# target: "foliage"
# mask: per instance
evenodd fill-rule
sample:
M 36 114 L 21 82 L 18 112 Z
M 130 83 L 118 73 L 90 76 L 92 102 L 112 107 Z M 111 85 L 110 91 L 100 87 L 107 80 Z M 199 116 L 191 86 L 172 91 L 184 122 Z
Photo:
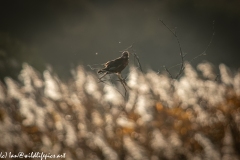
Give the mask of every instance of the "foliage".
M 7 77 L 4 82 L 0 83 L 0 135 L 1 139 L 0 152 L 10 152 L 14 153 L 23 152 L 27 153 L 34 152 L 41 152 L 55 154 L 66 153 L 66 159 L 114 159 L 138 160 L 149 159 L 153 160 L 162 159 L 238 159 L 240 154 L 240 72 L 231 73 L 225 65 L 220 64 L 220 78 L 218 79 L 209 63 L 200 63 L 197 68 L 203 73 L 196 72 L 189 63 L 185 65 L 184 75 L 178 80 L 173 80 L 166 75 L 150 71 L 143 73 L 131 66 L 129 76 L 126 82 L 129 88 L 126 100 L 120 93 L 122 85 L 117 89 L 112 85 L 105 83 L 98 83 L 98 79 L 91 73 L 80 66 L 73 72 L 73 78 L 67 83 L 62 82 L 55 74 L 46 69 L 42 75 L 27 64 L 23 64 L 23 68 L 19 76 L 19 82 Z

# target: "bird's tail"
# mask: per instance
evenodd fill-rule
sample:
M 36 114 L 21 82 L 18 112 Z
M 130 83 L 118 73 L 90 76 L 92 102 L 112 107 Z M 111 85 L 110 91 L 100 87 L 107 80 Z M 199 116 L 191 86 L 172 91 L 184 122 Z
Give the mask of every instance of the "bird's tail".
M 96 73 L 101 74 L 102 74 L 106 72 L 106 70 L 101 69 Z

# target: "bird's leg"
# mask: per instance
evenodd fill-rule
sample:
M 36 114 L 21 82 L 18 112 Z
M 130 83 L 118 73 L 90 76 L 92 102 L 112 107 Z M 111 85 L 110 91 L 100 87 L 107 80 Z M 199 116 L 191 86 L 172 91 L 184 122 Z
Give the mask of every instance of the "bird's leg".
M 122 77 L 120 73 L 117 73 L 117 75 L 120 81 L 124 88 L 125 92 L 125 98 L 126 96 L 127 90 L 125 86 L 127 86 L 126 82 L 125 81 Z
M 108 73 L 108 72 L 104 73 L 99 79 L 100 81 L 99 82 L 103 81 L 101 79 L 105 77 Z
M 123 84 L 128 87 L 130 89 L 129 87 L 126 83 L 125 79 L 123 78 L 122 77 L 121 73 L 117 73 L 119 79 L 121 83 L 125 83 Z

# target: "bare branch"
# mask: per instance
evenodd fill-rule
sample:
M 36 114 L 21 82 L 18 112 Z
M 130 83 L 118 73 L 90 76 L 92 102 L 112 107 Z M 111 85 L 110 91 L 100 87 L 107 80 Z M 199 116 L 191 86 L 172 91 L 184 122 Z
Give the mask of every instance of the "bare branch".
M 206 48 L 203 52 L 192 59 L 189 61 L 191 62 L 201 56 L 207 55 L 206 54 L 207 50 L 208 50 L 212 43 L 214 35 L 215 35 L 215 21 L 213 21 L 213 32 L 209 42 Z
M 135 42 L 134 41 L 131 45 L 122 51 L 118 51 L 121 52 L 128 51 L 133 48 L 133 46 Z
M 98 67 L 96 67 L 96 68 L 92 66 L 101 66 L 99 65 L 103 66 L 105 64 L 93 64 L 91 65 L 86 65 L 92 70 L 96 70 L 100 68 Z
M 163 66 L 163 67 L 167 73 L 168 73 L 171 78 L 172 80 L 173 78 L 171 74 L 167 68 L 165 67 L 167 66 Z
M 126 83 L 125 80 L 126 79 L 123 79 L 120 73 L 116 73 L 117 77 L 118 75 L 118 80 L 116 81 L 120 81 L 124 88 L 125 92 L 125 96 L 124 96 L 121 94 L 125 99 L 126 97 L 126 95 L 127 91 L 125 86 L 127 86 L 129 88 Z M 113 73 L 108 74 L 110 73 L 107 72 L 105 73 L 99 78 L 98 77 L 100 83 L 101 82 L 102 82 L 106 84 L 108 83 L 105 83 L 106 80 L 102 80 L 102 78 L 103 78 L 107 75 L 109 75 L 110 76 L 110 80 L 112 84 L 112 80 L 110 75 L 111 74 Z M 120 93 L 119 90 L 118 92 Z
M 175 78 L 176 79 L 178 79 L 183 72 L 185 68 L 184 65 L 184 59 L 185 55 L 183 55 L 182 49 L 180 43 L 180 42 L 177 35 L 176 30 L 175 32 L 171 29 L 161 20 L 159 20 L 176 38 L 179 46 L 180 53 L 181 59 L 181 63 L 180 63 L 169 68 L 168 69 L 164 66 L 163 66 L 166 71 L 167 71 L 171 78 L 172 78 L 172 76 L 169 70 L 178 66 L 181 65 L 180 69 L 178 73 Z M 205 50 L 200 54 L 190 60 L 189 63 L 190 63 L 194 60 L 202 56 L 206 55 L 206 53 L 209 48 L 210 47 L 213 40 L 213 38 L 215 34 L 215 29 L 214 25 L 215 21 L 213 21 L 213 31 L 210 41 L 207 46 Z
M 221 76 L 220 74 L 217 74 L 214 80 L 215 81 L 219 81 L 219 80 Z
M 100 79 L 99 78 L 100 81 L 98 82 L 101 82 L 105 84 L 106 85 L 112 86 L 123 98 L 126 98 L 126 93 L 125 96 L 113 85 L 108 84 L 104 81 Z M 111 77 L 110 76 L 110 78 L 111 78 Z
M 175 77 L 175 79 L 178 79 L 183 72 L 184 68 L 185 70 L 184 63 L 184 57 L 181 46 L 179 39 L 177 35 L 176 29 L 175 32 L 166 25 L 163 21 L 164 20 L 161 20 L 159 19 L 160 22 L 173 34 L 176 39 L 177 40 L 180 52 L 181 60 L 181 65 L 180 69 L 178 73 Z M 167 71 L 165 66 L 165 70 L 171 75 L 172 78 L 172 76 L 168 70 Z
M 125 91 L 125 98 L 127 93 L 126 85 L 128 87 L 125 81 L 122 77 L 121 74 L 117 74 L 117 75 L 119 79 L 119 80 L 123 86 Z
M 136 53 L 133 53 L 134 57 L 134 59 L 136 59 L 138 63 L 138 67 L 140 68 L 141 72 L 143 72 L 141 64 L 139 58 Z
M 104 73 L 99 79 L 100 80 L 105 77 L 108 73 L 108 72 Z
M 177 37 L 176 32 L 175 30 L 175 32 L 166 25 L 163 21 L 164 20 L 159 19 L 159 20 L 171 33 L 176 37 Z

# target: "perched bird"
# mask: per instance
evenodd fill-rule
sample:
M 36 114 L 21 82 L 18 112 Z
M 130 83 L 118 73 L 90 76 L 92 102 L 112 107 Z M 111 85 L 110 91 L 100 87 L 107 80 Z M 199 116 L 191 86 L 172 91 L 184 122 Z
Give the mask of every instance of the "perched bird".
M 123 69 L 128 65 L 129 59 L 129 52 L 125 51 L 122 54 L 122 56 L 113 60 L 109 61 L 104 64 L 105 67 L 104 68 L 99 70 L 98 73 L 99 74 L 106 73 L 104 74 L 109 74 L 113 73 L 120 74 Z

